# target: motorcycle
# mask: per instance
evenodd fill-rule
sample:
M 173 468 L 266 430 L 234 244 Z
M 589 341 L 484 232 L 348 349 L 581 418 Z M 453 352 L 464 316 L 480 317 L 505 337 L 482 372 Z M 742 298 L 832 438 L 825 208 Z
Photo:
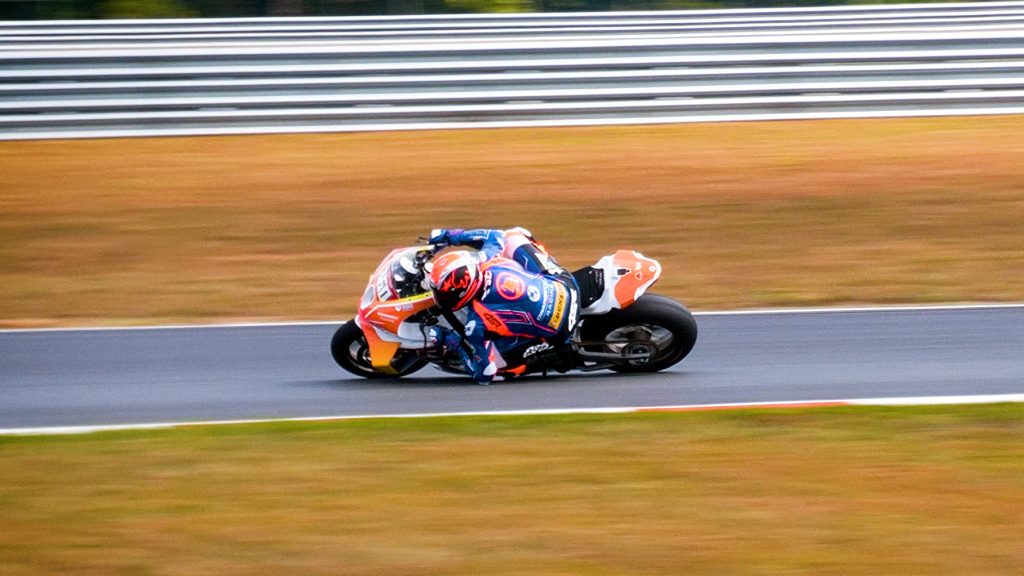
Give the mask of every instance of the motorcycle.
M 588 372 L 605 369 L 626 373 L 658 372 L 676 364 L 688 355 L 694 346 L 698 331 L 695 319 L 683 305 L 670 298 L 646 292 L 660 277 L 663 269 L 657 261 L 631 250 L 621 250 L 573 273 L 580 293 L 571 301 L 579 316 L 568 342 L 549 342 L 543 339 L 531 339 L 501 353 L 509 365 L 526 365 L 522 374 L 577 371 Z M 430 261 L 442 248 L 430 245 L 419 245 L 395 249 L 386 256 L 371 276 L 359 303 L 357 316 L 337 329 L 331 341 L 332 356 L 339 366 L 352 373 L 367 378 L 395 378 L 409 375 L 429 364 L 449 373 L 466 374 L 466 369 L 457 351 L 446 352 L 431 344 L 427 335 L 430 326 L 439 325 L 449 328 L 466 318 L 439 309 L 425 281 Z

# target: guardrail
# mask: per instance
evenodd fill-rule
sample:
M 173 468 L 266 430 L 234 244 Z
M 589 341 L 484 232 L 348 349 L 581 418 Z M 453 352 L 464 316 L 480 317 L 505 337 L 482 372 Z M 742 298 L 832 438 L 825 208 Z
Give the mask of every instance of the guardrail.
M 0 139 L 226 134 L 553 125 L 570 125 L 916 115 L 1024 113 L 1024 2 L 762 10 L 503 16 L 50 22 L 0 23 Z

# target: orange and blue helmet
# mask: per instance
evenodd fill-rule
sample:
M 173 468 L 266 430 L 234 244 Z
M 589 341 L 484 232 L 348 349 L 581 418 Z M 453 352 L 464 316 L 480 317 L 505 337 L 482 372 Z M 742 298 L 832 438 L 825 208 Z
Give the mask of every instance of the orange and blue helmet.
M 443 254 L 433 261 L 429 277 L 429 285 L 438 304 L 451 310 L 457 310 L 467 305 L 478 291 L 482 283 L 482 275 L 480 270 L 479 259 L 471 252 L 464 250 L 455 250 Z

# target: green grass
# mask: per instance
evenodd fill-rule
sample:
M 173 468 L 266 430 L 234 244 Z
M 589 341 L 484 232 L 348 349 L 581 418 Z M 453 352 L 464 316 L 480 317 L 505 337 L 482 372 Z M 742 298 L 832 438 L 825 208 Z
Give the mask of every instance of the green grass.
M 379 574 L 1016 574 L 1024 564 L 1024 405 L 1005 404 L 955 407 L 751 410 L 705 413 L 447 418 L 226 426 L 68 436 L 0 438 L 0 572 L 6 574 Z

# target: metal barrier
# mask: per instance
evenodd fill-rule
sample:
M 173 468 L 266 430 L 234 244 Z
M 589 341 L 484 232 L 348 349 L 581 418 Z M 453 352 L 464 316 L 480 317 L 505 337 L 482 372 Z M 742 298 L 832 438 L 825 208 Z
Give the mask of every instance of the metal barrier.
M 1024 2 L 759 10 L 497 16 L 52 22 L 0 23 L 0 139 L 59 138 L 644 123 L 766 119 L 1024 113 Z

